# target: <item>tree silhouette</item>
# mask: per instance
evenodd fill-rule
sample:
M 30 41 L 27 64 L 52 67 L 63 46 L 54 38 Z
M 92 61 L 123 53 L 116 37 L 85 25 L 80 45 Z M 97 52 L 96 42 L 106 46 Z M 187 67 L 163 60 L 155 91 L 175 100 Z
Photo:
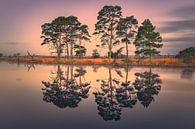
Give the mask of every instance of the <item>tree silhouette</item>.
M 98 12 L 97 23 L 95 25 L 95 32 L 92 34 L 97 35 L 101 35 L 101 46 L 107 46 L 109 50 L 109 51 L 108 55 L 110 59 L 111 58 L 112 50 L 113 46 L 118 44 L 119 42 L 119 41 L 116 35 L 116 29 L 118 22 L 122 15 L 121 8 L 120 6 L 105 6 Z
M 64 70 L 63 72 L 59 65 L 56 73 L 53 74 L 57 75 L 53 78 L 50 78 L 50 81 L 43 81 L 42 83 L 45 87 L 41 90 L 43 90 L 43 96 L 44 94 L 43 100 L 47 102 L 52 103 L 60 108 L 64 108 L 68 107 L 73 108 L 78 106 L 79 102 L 83 99 L 87 98 L 90 87 L 90 83 L 77 83 L 76 79 L 74 79 L 73 74 L 73 70 L 72 66 L 70 71 L 68 65 L 67 73 L 68 77 L 64 77 Z M 69 77 L 69 75 L 71 75 L 70 79 Z M 70 72 L 71 74 L 68 73 Z
M 135 16 L 129 16 L 131 17 L 121 18 L 120 18 L 117 28 L 117 33 L 115 34 L 119 35 L 117 36 L 121 38 L 121 42 L 124 43 L 125 43 L 126 47 L 126 62 L 128 61 L 128 57 L 129 53 L 128 44 L 130 44 L 134 42 L 135 36 L 137 32 L 138 25 L 138 21 L 133 17 Z
M 150 67 L 150 71 L 146 71 L 141 73 L 135 73 L 136 79 L 134 83 L 133 84 L 135 88 L 137 91 L 138 100 L 139 100 L 144 107 L 148 107 L 153 100 L 154 102 L 154 95 L 158 95 L 160 90 L 161 90 L 161 84 L 162 82 L 159 75 L 152 72 Z
M 78 46 L 79 50 L 76 51 L 76 55 L 80 57 L 85 56 L 86 50 L 87 49 L 83 46 L 82 45 L 82 41 L 90 41 L 90 37 L 91 37 L 89 34 L 88 30 L 88 26 L 86 25 L 80 25 L 78 29 L 78 33 L 79 45 Z
M 139 27 L 137 37 L 136 35 L 136 39 L 134 43 L 136 48 L 135 54 L 139 56 L 140 57 L 149 56 L 150 58 L 150 62 L 152 56 L 160 53 L 157 49 L 162 47 L 163 45 L 162 43 L 161 45 L 162 39 L 162 37 L 161 37 L 159 32 L 155 32 L 156 27 L 152 25 L 151 21 L 148 19 L 147 19 L 141 24 L 143 25 Z
M 81 24 L 78 19 L 78 18 L 74 16 L 70 16 L 66 18 L 66 23 L 67 27 L 66 32 L 69 38 L 69 43 L 68 41 L 66 45 L 67 47 L 67 53 L 69 53 L 68 50 L 69 52 L 69 46 L 70 44 L 70 55 L 72 59 L 73 55 L 74 46 L 79 37 L 78 36 L 79 26 L 80 28 Z
M 94 92 L 95 98 L 95 102 L 97 103 L 98 107 L 99 114 L 103 119 L 107 121 L 108 120 L 119 120 L 121 117 L 121 107 L 119 105 L 115 95 L 116 93 L 116 85 L 120 84 L 119 83 L 116 79 L 112 79 L 111 67 L 110 69 L 109 67 L 109 79 L 107 80 L 97 80 L 101 85 L 101 91 Z
M 94 49 L 92 53 L 92 57 L 95 58 L 101 57 L 100 56 L 100 55 L 97 49 Z
M 62 36 L 63 30 L 62 32 L 63 27 L 62 29 L 64 23 L 65 17 L 59 17 L 53 21 L 51 22 L 53 23 L 45 23 L 45 24 L 41 26 L 42 30 L 42 34 L 41 38 L 43 38 L 44 39 L 41 45 L 47 45 L 49 46 L 49 50 L 53 51 L 50 53 L 57 53 L 58 60 L 63 52 L 63 44 L 64 46 L 62 39 L 63 37 Z M 57 22 L 58 21 L 60 22 Z
M 42 26 L 42 34 L 41 38 L 43 38 L 44 39 L 42 44 L 40 45 L 49 45 L 49 50 L 55 51 L 51 53 L 57 53 L 57 57 L 60 58 L 60 57 L 63 52 L 64 47 L 65 47 L 65 51 L 68 57 L 70 56 L 73 57 L 73 52 L 74 48 L 78 48 L 79 48 L 79 53 L 77 49 L 76 51 L 76 55 L 81 56 L 82 56 L 83 50 L 86 54 L 86 48 L 81 44 L 83 40 L 87 41 L 91 40 L 89 38 L 90 36 L 88 31 L 88 27 L 87 25 L 83 25 L 79 22 L 78 18 L 74 16 L 71 16 L 65 17 L 62 16 L 55 19 L 50 23 L 46 23 L 43 25 Z M 76 44 L 77 41 L 79 41 L 79 44 Z M 74 46 L 74 45 L 78 45 L 75 47 Z

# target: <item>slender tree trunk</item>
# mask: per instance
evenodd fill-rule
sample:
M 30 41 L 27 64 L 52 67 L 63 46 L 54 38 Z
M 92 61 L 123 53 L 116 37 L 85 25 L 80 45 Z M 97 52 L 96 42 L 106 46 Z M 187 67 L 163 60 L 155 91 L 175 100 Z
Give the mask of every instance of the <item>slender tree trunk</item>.
M 71 47 L 70 50 L 71 48 L 70 53 L 72 59 L 73 57 L 73 43 L 71 43 L 70 46 Z
M 61 74 L 61 70 L 60 65 L 58 65 L 57 74 L 59 75 L 57 75 L 59 79 L 59 87 L 60 85 L 59 89 L 62 85 L 62 81 Z
M 126 68 L 126 84 L 128 80 L 128 73 L 129 67 L 127 63 Z
M 67 67 L 67 80 L 69 80 L 69 64 Z
M 129 67 L 127 63 L 126 66 L 126 78 L 125 82 L 126 80 L 126 85 L 125 86 L 126 90 L 125 94 L 127 95 L 128 94 L 127 90 L 128 92 L 127 88 L 128 88 L 127 82 L 128 84 L 128 79 Z
M 57 61 L 59 61 L 61 56 L 61 53 L 58 46 L 57 50 L 58 48 L 57 53 Z
M 71 80 L 73 80 L 73 65 L 71 65 Z
M 109 67 L 109 81 L 110 89 L 111 101 L 112 101 L 113 97 L 112 99 L 113 95 L 113 91 L 112 80 L 112 76 L 111 67 Z
M 79 84 L 81 87 L 81 81 L 82 83 L 81 79 L 81 75 L 79 78 Z
M 57 57 L 59 61 L 61 55 L 60 50 L 58 50 Z M 59 49 L 59 48 L 58 47 L 58 49 Z
M 128 63 L 128 56 L 129 58 L 128 54 L 129 56 L 128 49 L 128 42 L 126 40 L 126 63 Z M 126 37 L 127 39 L 127 36 Z
M 67 42 L 66 44 L 66 50 L 67 56 L 69 59 L 69 47 Z
M 151 64 L 151 60 L 152 56 L 150 51 L 150 65 L 153 65 Z M 151 47 L 150 45 L 150 49 L 151 51 Z
M 81 58 L 81 53 L 82 55 L 81 48 L 81 38 L 79 38 L 79 51 L 80 55 L 79 53 L 79 58 Z
M 150 56 L 150 65 L 152 65 L 151 62 L 151 53 Z
M 110 35 L 111 35 L 110 39 L 109 48 L 109 59 L 113 58 L 112 57 L 112 46 L 113 34 L 113 27 L 111 25 L 111 30 Z M 112 24 L 112 23 L 111 22 L 111 24 Z
M 152 73 L 151 68 L 150 66 L 149 75 L 149 86 L 151 86 L 151 81 Z
M 58 56 L 58 61 L 60 59 L 61 53 L 61 49 L 62 43 L 61 34 L 60 34 L 58 47 L 57 49 L 59 50 L 57 50 Z

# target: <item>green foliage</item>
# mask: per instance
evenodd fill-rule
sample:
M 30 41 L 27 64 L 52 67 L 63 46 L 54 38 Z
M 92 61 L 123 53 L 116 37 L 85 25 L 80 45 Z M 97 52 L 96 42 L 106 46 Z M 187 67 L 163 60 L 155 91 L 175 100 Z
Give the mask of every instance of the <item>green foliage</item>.
M 92 53 L 92 57 L 95 58 L 101 57 L 100 56 L 100 55 L 97 49 L 94 49 Z
M 133 39 L 135 38 L 133 37 L 135 37 L 138 26 L 138 22 L 137 19 L 134 18 L 134 16 L 129 16 L 131 17 L 121 18 L 120 20 L 117 27 L 117 36 L 121 38 L 121 42 L 129 44 L 131 44 Z
M 138 23 L 138 21 L 133 17 L 135 16 L 129 16 L 131 17 L 121 18 L 120 20 L 117 27 L 117 33 L 116 31 L 117 36 L 121 39 L 121 42 L 126 44 L 126 58 L 128 59 L 129 52 L 127 51 L 129 51 L 128 48 L 128 44 L 130 44 L 134 42 L 136 33 L 137 33 Z
M 86 25 L 80 25 L 78 29 L 77 38 L 78 40 L 79 38 L 79 45 L 78 50 L 74 51 L 76 52 L 76 56 L 83 57 L 81 56 L 85 56 L 86 52 L 87 49 L 83 46 L 82 45 L 82 41 L 86 41 L 90 42 L 90 37 L 91 37 L 88 31 L 88 26 Z
M 161 52 L 156 49 L 162 48 L 163 44 L 161 44 L 162 41 L 162 37 L 161 37 L 159 32 L 155 32 L 155 25 L 154 27 L 149 19 L 147 19 L 141 24 L 143 25 L 139 27 L 137 37 L 136 35 L 136 39 L 134 43 L 136 48 L 135 54 L 140 56 L 142 57 L 146 56 L 150 56 L 150 57 L 152 56 L 160 53 Z
M 82 57 L 86 55 L 86 53 L 87 49 L 83 46 L 82 46 L 75 44 L 74 47 L 75 52 L 75 56 Z
M 105 6 L 99 11 L 97 19 L 98 20 L 96 24 L 95 25 L 95 32 L 92 34 L 96 35 L 100 35 L 101 42 L 101 46 L 105 46 L 109 48 L 109 51 L 111 54 L 113 46 L 119 44 L 119 40 L 117 39 L 116 32 L 117 25 L 119 20 L 122 16 L 121 7 L 119 6 Z
M 122 50 L 125 48 L 123 47 L 119 48 L 116 52 L 111 52 L 111 55 L 110 54 L 110 52 L 108 52 L 108 56 L 110 56 L 112 57 L 110 58 L 119 58 L 123 57 Z
M 87 25 L 84 24 L 80 26 L 79 29 L 79 34 L 78 35 L 81 40 L 90 41 L 90 37 L 91 37 L 88 31 L 88 29 L 89 29 Z
M 190 47 L 188 48 L 187 48 L 183 50 L 178 53 L 177 57 L 195 57 L 195 47 Z
M 193 58 L 195 58 L 195 47 L 190 47 L 188 48 L 187 48 L 181 51 L 177 54 L 177 57 L 182 58 L 182 59 L 184 63 L 189 63 L 187 64 L 192 63 Z
M 90 36 L 88 31 L 88 27 L 87 25 L 83 25 L 79 22 L 78 18 L 74 16 L 72 16 L 64 17 L 62 16 L 55 19 L 50 23 L 46 23 L 43 25 L 42 26 L 42 34 L 41 38 L 43 38 L 44 39 L 42 44 L 40 45 L 49 45 L 51 51 L 55 50 L 55 51 L 51 53 L 56 53 L 58 54 L 58 58 L 63 52 L 65 46 L 66 48 L 66 52 L 69 57 L 69 50 L 72 57 L 73 53 L 73 48 L 77 41 L 79 41 L 79 45 L 82 46 L 81 43 L 84 40 L 89 41 Z M 75 50 L 76 54 L 77 56 L 78 54 L 78 50 Z M 79 50 L 80 51 L 84 52 L 83 50 Z M 77 47 L 76 45 L 75 47 Z M 80 54 L 81 56 L 81 53 Z
M 65 17 L 59 17 L 57 18 L 50 23 L 45 23 L 45 24 L 41 26 L 42 30 L 42 34 L 41 38 L 43 38 L 43 41 L 41 45 L 49 45 L 49 50 L 53 51 L 51 52 L 53 53 L 57 53 L 58 57 L 60 57 L 60 56 L 63 51 L 63 45 L 64 45 L 62 41 L 63 26 L 65 23 Z

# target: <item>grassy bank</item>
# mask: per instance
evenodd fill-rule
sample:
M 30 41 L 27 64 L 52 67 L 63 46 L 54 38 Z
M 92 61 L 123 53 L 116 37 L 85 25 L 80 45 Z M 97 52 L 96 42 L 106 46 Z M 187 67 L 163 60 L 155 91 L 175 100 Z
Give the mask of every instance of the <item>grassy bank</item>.
M 51 64 L 55 64 L 59 63 L 62 64 L 66 64 L 85 65 L 125 65 L 125 59 L 117 59 L 99 58 L 75 58 L 71 59 L 63 58 L 59 59 L 52 57 L 32 57 L 34 58 L 28 57 L 18 57 L 20 58 L 14 57 L 3 57 L 0 59 L 1 61 L 14 62 L 19 62 L 36 63 Z M 195 59 L 191 59 L 193 60 L 189 63 L 184 63 L 182 59 L 177 58 L 173 57 L 156 57 L 152 58 L 151 63 L 149 59 L 150 58 L 138 59 L 134 57 L 130 57 L 128 61 L 129 65 L 136 66 L 162 66 L 169 67 L 167 66 L 174 67 L 195 67 Z

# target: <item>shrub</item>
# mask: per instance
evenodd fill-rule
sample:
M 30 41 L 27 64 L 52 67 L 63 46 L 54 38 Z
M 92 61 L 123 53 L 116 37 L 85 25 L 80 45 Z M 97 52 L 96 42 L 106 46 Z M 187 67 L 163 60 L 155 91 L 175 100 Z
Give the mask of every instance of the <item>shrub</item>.
M 94 49 L 92 53 L 92 57 L 95 58 L 101 57 L 100 56 L 100 55 L 97 49 Z

